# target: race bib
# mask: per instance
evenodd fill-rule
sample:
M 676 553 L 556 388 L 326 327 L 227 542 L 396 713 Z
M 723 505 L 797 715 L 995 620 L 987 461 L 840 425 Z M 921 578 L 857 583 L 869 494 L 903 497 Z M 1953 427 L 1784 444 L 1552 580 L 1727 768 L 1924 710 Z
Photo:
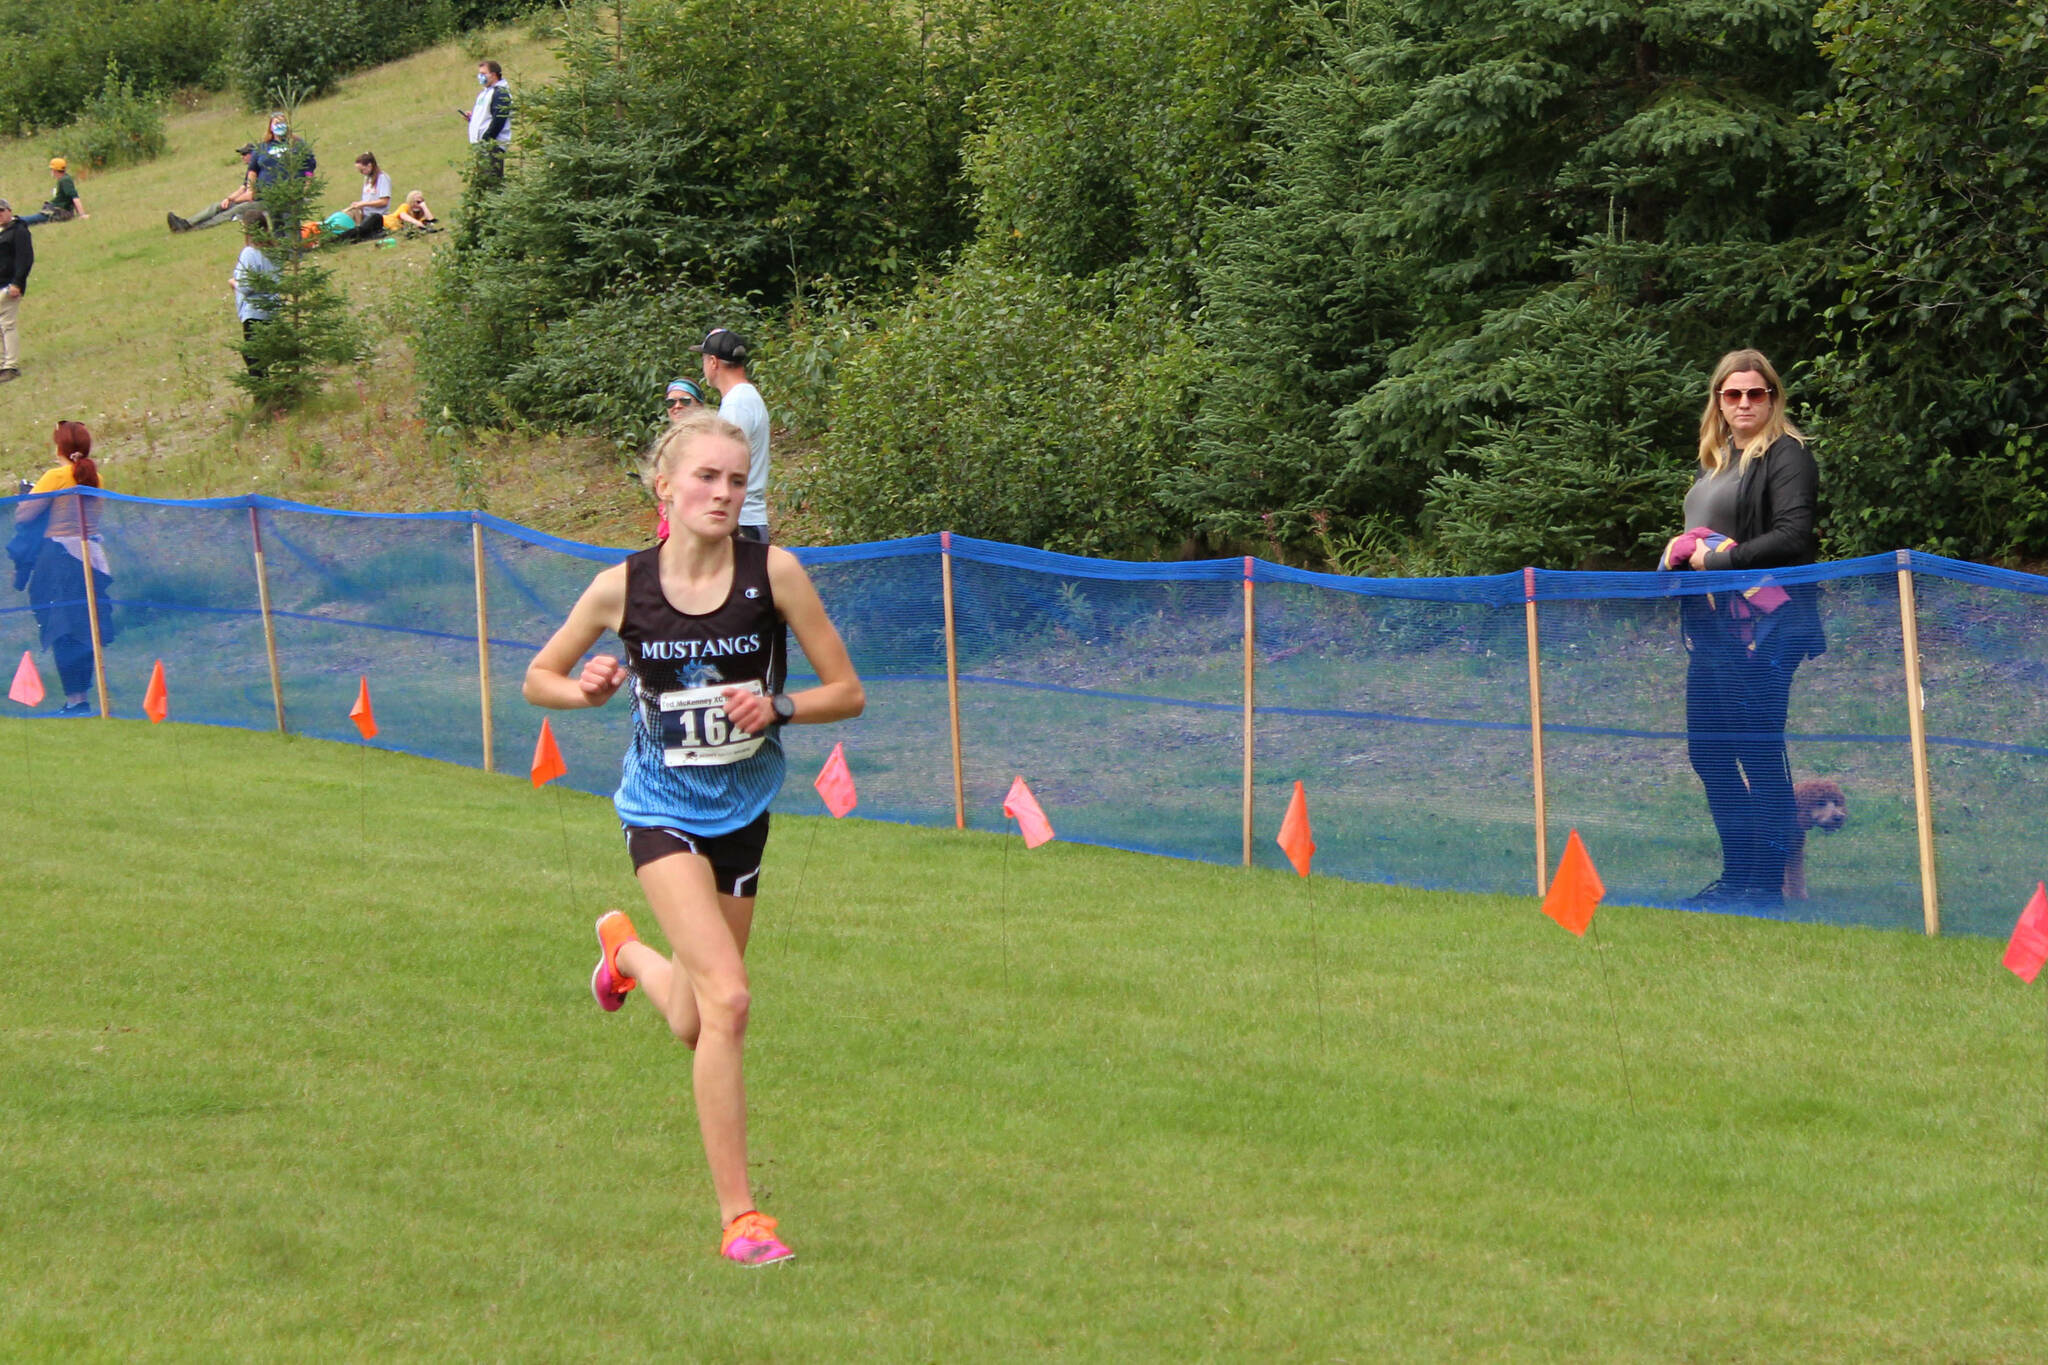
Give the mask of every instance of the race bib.
M 724 692 L 731 686 L 759 696 L 765 693 L 758 679 L 743 682 L 659 693 L 657 703 L 665 765 L 674 767 L 730 764 L 753 756 L 763 744 L 764 735 L 748 733 L 728 721 L 724 708 Z

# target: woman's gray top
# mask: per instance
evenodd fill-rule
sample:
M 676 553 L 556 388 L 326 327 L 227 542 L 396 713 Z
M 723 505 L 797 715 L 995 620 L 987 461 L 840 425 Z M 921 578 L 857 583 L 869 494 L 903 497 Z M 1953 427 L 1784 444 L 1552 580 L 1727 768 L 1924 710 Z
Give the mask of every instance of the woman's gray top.
M 1737 521 L 1737 504 L 1741 474 L 1739 460 L 1731 458 L 1718 472 L 1698 478 L 1687 491 L 1683 502 L 1684 530 L 1705 527 L 1726 536 L 1733 537 Z

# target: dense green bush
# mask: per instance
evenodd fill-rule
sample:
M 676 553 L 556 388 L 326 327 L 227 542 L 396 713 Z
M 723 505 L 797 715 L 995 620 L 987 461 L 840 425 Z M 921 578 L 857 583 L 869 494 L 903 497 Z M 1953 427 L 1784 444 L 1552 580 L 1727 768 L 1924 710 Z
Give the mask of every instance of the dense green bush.
M 1405 251 L 1371 231 L 1367 211 L 1408 173 L 1399 160 L 1372 155 L 1365 137 L 1410 97 L 1406 83 L 1365 70 L 1363 60 L 1390 41 L 1392 24 L 1383 10 L 1360 4 L 1343 25 L 1317 20 L 1306 25 L 1312 55 L 1268 97 L 1258 194 L 1247 202 L 1213 205 L 1208 230 L 1215 244 L 1196 265 L 1204 307 L 1196 324 L 1211 370 L 1183 460 L 1161 478 L 1159 495 L 1215 544 L 1256 543 L 1268 554 L 1276 544 L 1327 555 L 1331 532 L 1347 543 L 1357 531 L 1351 522 L 1371 520 L 1398 542 L 1420 512 L 1429 467 L 1395 460 L 1358 461 L 1339 424 L 1348 407 L 1385 376 L 1393 353 L 1407 341 L 1417 321 L 1411 301 L 1421 287 Z
M 1158 293 L 1108 300 L 1075 283 L 972 261 L 925 288 L 842 359 L 834 422 L 810 490 L 815 506 L 841 535 L 862 540 L 942 529 L 1075 553 L 1141 556 L 1175 548 L 1183 528 L 1150 497 L 1153 482 L 1171 460 L 1188 417 L 1199 370 L 1197 350 L 1170 300 Z
M 116 63 L 140 94 L 161 94 L 180 87 L 221 85 L 237 0 L 65 0 L 0 0 L 0 135 L 23 135 L 72 123 L 101 88 L 111 61 Z
M 1320 530 L 1392 516 L 1427 530 L 1443 515 L 1461 556 L 1492 565 L 1508 552 L 1530 472 L 1561 453 L 1545 429 L 1631 444 L 1642 434 L 1674 431 L 1671 467 L 1684 468 L 1683 421 L 1693 404 L 1668 377 L 1674 363 L 1703 376 L 1724 349 L 1759 344 L 1788 364 L 1812 355 L 1842 213 L 1836 138 L 1809 118 L 1827 98 L 1828 75 L 1799 6 L 1761 7 L 1732 28 L 1723 12 L 1682 7 L 1615 13 L 1499 0 L 1402 0 L 1310 26 L 1316 56 L 1277 95 L 1266 190 L 1256 208 L 1223 219 L 1234 240 L 1203 271 L 1210 302 L 1203 335 L 1219 339 L 1225 379 L 1205 405 L 1194 460 L 1164 488 L 1212 536 L 1243 536 L 1255 519 L 1304 554 L 1316 553 Z M 1595 498 L 1556 498 L 1544 534 L 1517 533 L 1540 562 L 1566 568 L 1596 552 L 1626 560 L 1649 531 L 1632 505 L 1622 516 Z M 1597 421 L 1560 385 L 1519 370 L 1526 360 L 1574 373 L 1583 353 L 1626 364 L 1627 393 L 1600 384 Z
M 1841 255 L 1840 301 L 1829 315 L 1832 348 L 1815 372 L 1826 413 L 1821 450 L 1831 549 L 1853 555 L 1909 546 L 1958 555 L 1992 558 L 2048 556 L 2048 478 L 2037 442 L 2048 419 L 2048 124 L 2048 8 L 1991 0 L 1900 0 L 1877 7 L 1831 0 L 1819 14 L 1842 89 L 1824 120 L 1847 140 L 1846 169 L 1860 208 L 1856 234 Z
M 1296 22 L 1288 0 L 1014 0 L 1004 8 L 1003 39 L 987 84 L 972 102 L 978 130 L 970 139 L 968 163 L 982 245 L 997 258 L 1050 274 L 1084 276 L 1111 269 L 1136 269 L 1192 298 L 1191 269 L 1204 246 L 1204 205 L 1240 193 L 1239 181 L 1254 165 L 1255 114 L 1265 84 L 1291 51 Z
M 160 96 L 137 92 L 133 77 L 122 72 L 117 62 L 110 57 L 102 85 L 77 122 L 62 132 L 53 145 L 75 165 L 99 169 L 154 160 L 165 148 L 164 100 Z
M 872 330 L 873 319 L 860 301 L 828 282 L 795 299 L 781 313 L 764 316 L 757 324 L 754 371 L 764 393 L 773 394 L 774 422 L 803 436 L 815 435 L 829 429 L 840 380 L 840 365 Z
M 647 402 L 641 370 L 585 364 L 607 344 L 590 331 L 595 319 L 637 316 L 642 304 L 678 288 L 775 306 L 822 277 L 886 288 L 959 241 L 966 231 L 956 174 L 965 87 L 973 69 L 971 5 L 928 5 L 906 16 L 863 0 L 763 0 L 742 10 L 718 0 L 652 0 L 625 8 L 616 29 L 605 26 L 613 12 L 578 12 L 564 36 L 564 78 L 522 96 L 518 148 L 502 187 L 473 186 L 453 253 L 444 253 L 419 350 L 426 409 L 466 425 L 524 418 L 543 423 L 635 421 Z M 570 403 L 568 387 L 597 386 Z
M 1528 565 L 1653 569 L 1658 551 L 1679 529 L 1682 498 L 1696 471 L 1696 400 L 1705 387 L 1692 358 L 1674 357 L 1666 333 L 1641 326 L 1608 290 L 1570 286 L 1536 295 L 1525 307 L 1489 317 L 1478 340 L 1492 358 L 1482 365 L 1455 364 L 1463 378 L 1496 394 L 1498 415 L 1475 416 L 1464 423 L 1445 470 L 1429 486 L 1427 519 L 1443 552 L 1460 572 L 1488 574 Z
M 457 31 L 467 31 L 510 23 L 537 10 L 553 7 L 554 0 L 449 0 L 449 10 L 452 23 Z
M 235 36 L 232 49 L 234 83 L 252 109 L 274 105 L 287 95 L 306 99 L 324 93 L 349 72 L 411 54 L 448 37 L 456 27 L 450 0 L 236 0 Z
M 714 327 L 725 326 L 755 341 L 759 338 L 758 314 L 746 304 L 681 283 L 659 294 L 615 294 L 601 298 L 544 328 L 536 338 L 531 355 L 508 374 L 502 390 L 507 409 L 546 427 L 607 430 L 629 446 L 638 446 L 665 424 L 664 393 L 669 378 L 699 376 L 702 358 L 691 350 Z

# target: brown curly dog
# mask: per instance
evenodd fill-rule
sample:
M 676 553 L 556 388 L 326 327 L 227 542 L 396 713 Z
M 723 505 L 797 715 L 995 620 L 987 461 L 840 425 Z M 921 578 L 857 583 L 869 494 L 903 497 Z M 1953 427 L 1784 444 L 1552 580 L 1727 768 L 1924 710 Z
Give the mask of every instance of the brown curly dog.
M 1841 787 L 1831 779 L 1808 779 L 1794 785 L 1795 815 L 1795 833 L 1785 867 L 1783 895 L 1789 901 L 1808 899 L 1804 859 L 1807 830 L 1816 829 L 1831 833 L 1841 828 L 1847 819 L 1846 799 Z

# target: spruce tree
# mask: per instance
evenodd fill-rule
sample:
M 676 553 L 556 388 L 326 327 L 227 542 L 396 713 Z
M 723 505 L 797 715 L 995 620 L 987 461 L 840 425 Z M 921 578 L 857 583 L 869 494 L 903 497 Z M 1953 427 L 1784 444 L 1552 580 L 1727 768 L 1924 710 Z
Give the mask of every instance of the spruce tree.
M 1878 6 L 1829 0 L 1818 17 L 1842 85 L 1824 120 L 1846 140 L 1845 162 L 1858 209 L 1854 235 L 1840 253 L 1841 295 L 1829 317 L 1833 354 L 1821 368 L 1823 492 L 1832 505 L 1828 541 L 1837 553 L 1863 554 L 1909 546 L 1966 557 L 2038 560 L 2048 553 L 2048 319 L 2048 8 L 1999 0 L 1894 0 Z
M 1842 211 L 1832 135 L 1808 117 L 1826 100 L 1829 77 L 1801 3 L 1568 5 L 1551 0 L 1395 0 L 1389 13 L 1353 13 L 1322 30 L 1323 61 L 1302 79 L 1353 84 L 1361 98 L 1327 103 L 1341 123 L 1275 145 L 1270 223 L 1281 235 L 1235 249 L 1236 278 L 1211 292 L 1211 329 L 1292 314 L 1308 336 L 1316 290 L 1349 301 L 1352 330 L 1365 338 L 1351 354 L 1275 349 L 1233 360 L 1313 408 L 1325 439 L 1270 492 L 1274 502 L 1210 510 L 1204 524 L 1226 534 L 1266 511 L 1308 553 L 1314 524 L 1394 517 L 1413 530 L 1453 518 L 1463 567 L 1634 559 L 1677 508 L 1661 504 L 1673 470 L 1683 472 L 1706 373 L 1722 350 L 1758 344 L 1790 366 L 1811 355 Z M 1564 426 L 1614 470 L 1634 509 L 1617 523 L 1609 508 L 1566 501 L 1599 516 L 1530 541 L 1488 508 L 1510 507 L 1489 485 L 1544 480 Z M 1223 435 L 1257 430 L 1256 387 L 1242 383 L 1205 409 L 1202 467 L 1255 492 L 1283 436 L 1234 449 Z M 1314 242 L 1336 276 L 1309 282 L 1286 255 L 1300 241 Z M 1349 159 L 1359 183 L 1348 191 L 1314 169 Z M 1524 356 L 1541 356 L 1565 377 L 1552 384 L 1525 372 Z M 1594 358 L 1631 356 L 1619 391 Z
M 245 372 L 233 375 L 233 382 L 249 394 L 258 411 L 280 413 L 298 407 L 323 387 L 331 370 L 361 360 L 368 352 L 362 328 L 349 311 L 342 290 L 320 256 L 322 232 L 314 216 L 325 185 L 319 175 L 304 173 L 313 148 L 295 134 L 278 175 L 260 189 L 257 201 L 263 212 L 254 242 L 274 267 L 267 293 L 270 316 L 233 347 L 245 359 Z

